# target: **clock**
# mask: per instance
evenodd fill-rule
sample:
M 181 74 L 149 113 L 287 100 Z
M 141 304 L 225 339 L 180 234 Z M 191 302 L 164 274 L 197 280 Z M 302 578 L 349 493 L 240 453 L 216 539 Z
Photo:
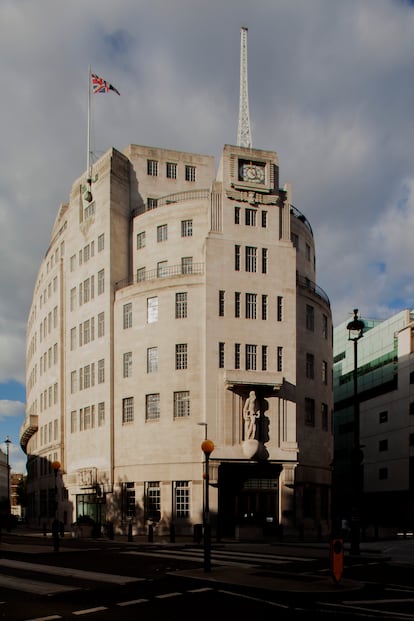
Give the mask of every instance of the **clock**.
M 265 169 L 264 165 L 247 163 L 242 163 L 240 169 L 241 175 L 241 179 L 244 181 L 249 182 L 264 183 L 265 179 Z

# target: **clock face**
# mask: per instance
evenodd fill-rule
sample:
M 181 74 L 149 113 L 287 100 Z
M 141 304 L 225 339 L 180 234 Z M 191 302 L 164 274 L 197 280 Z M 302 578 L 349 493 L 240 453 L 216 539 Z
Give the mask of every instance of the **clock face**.
M 265 179 L 265 171 L 264 166 L 256 164 L 248 164 L 244 163 L 241 167 L 241 176 L 243 181 L 252 182 L 264 183 Z

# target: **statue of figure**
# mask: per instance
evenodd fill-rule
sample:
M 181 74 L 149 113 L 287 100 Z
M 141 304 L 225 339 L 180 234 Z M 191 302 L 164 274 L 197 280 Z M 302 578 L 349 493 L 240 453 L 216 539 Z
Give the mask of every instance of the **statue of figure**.
M 246 400 L 243 411 L 243 416 L 245 423 L 244 430 L 245 428 L 244 439 L 246 440 L 255 439 L 256 431 L 256 419 L 260 417 L 260 412 L 258 403 L 255 391 L 250 391 L 249 396 Z

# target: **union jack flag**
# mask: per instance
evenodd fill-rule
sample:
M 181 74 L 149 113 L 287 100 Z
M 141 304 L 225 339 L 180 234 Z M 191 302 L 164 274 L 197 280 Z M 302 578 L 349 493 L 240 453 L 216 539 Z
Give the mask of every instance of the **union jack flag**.
M 105 80 L 101 78 L 95 74 L 91 74 L 92 85 L 93 89 L 93 93 L 106 93 L 112 90 L 119 95 L 120 95 L 119 91 L 111 84 Z

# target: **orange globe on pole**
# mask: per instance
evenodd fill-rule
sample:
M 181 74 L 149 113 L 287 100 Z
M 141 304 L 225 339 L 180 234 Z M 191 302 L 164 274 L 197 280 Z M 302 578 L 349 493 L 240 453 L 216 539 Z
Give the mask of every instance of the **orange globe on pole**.
M 201 445 L 201 448 L 204 453 L 204 454 L 209 455 L 212 453 L 215 447 L 215 446 L 212 440 L 207 439 L 203 441 Z
M 60 462 L 58 461 L 53 461 L 51 465 L 52 468 L 55 472 L 59 470 L 61 466 Z

